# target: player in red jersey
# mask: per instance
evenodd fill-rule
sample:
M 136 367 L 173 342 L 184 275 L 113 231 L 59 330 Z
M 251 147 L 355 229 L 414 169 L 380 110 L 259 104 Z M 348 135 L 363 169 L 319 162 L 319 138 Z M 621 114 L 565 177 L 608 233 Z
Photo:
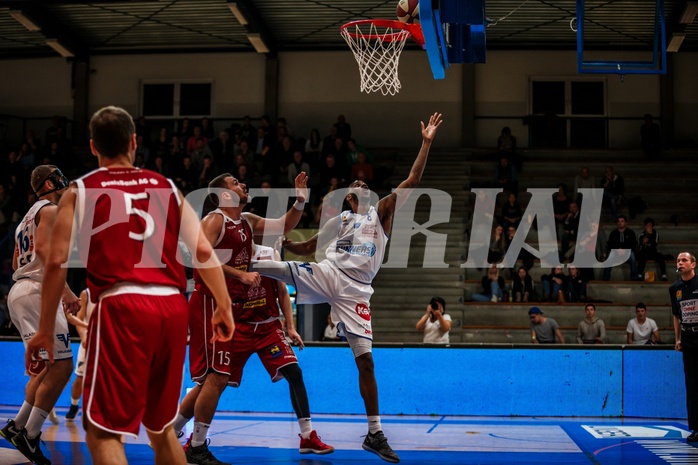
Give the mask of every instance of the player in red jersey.
M 155 464 L 185 465 L 186 459 L 172 428 L 179 399 L 187 336 L 187 303 L 182 293 L 185 289 L 185 267 L 177 261 L 179 236 L 193 252 L 201 276 L 216 298 L 217 305 L 212 318 L 212 340 L 230 340 L 234 329 L 230 302 L 220 265 L 209 243 L 200 232 L 196 214 L 169 180 L 154 172 L 133 168 L 136 144 L 135 127 L 131 116 L 121 108 L 105 107 L 94 114 L 90 122 L 91 150 L 97 156 L 100 168 L 72 184 L 61 200 L 52 232 L 50 251 L 46 262 L 39 330 L 28 343 L 28 353 L 38 353 L 42 347 L 52 354 L 54 320 L 72 244 L 71 233 L 76 234 L 78 250 L 87 269 L 87 284 L 94 307 L 89 323 L 83 402 L 83 419 L 88 447 L 94 464 L 127 464 L 127 459 L 120 438 L 122 434 L 137 436 L 141 422 L 145 426 L 155 453 Z
M 307 174 L 301 172 L 295 180 L 297 202 L 285 215 L 278 219 L 265 219 L 253 214 L 242 212 L 248 198 L 246 186 L 227 173 L 214 178 L 209 185 L 214 203 L 218 208 L 204 217 L 201 223 L 202 230 L 219 255 L 223 266 L 229 293 L 235 305 L 246 299 L 248 286 L 258 286 L 261 279 L 259 275 L 247 271 L 253 251 L 253 235 L 262 235 L 267 230 L 288 232 L 296 226 L 301 217 L 306 197 Z M 192 379 L 198 384 L 182 401 L 179 414 L 175 423 L 175 430 L 179 435 L 186 422 L 194 416 L 194 431 L 185 448 L 188 464 L 224 464 L 215 458 L 208 448 L 207 436 L 221 393 L 230 382 L 232 354 L 230 341 L 210 343 L 207 336 L 210 332 L 208 316 L 215 304 L 215 299 L 195 272 L 196 286 L 189 303 L 190 317 L 189 321 L 190 335 L 190 364 Z

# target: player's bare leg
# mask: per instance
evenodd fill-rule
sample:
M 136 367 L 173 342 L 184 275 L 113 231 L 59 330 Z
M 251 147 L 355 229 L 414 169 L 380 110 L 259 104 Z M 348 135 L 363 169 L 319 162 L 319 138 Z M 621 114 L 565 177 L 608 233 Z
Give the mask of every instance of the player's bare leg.
M 107 432 L 86 421 L 86 442 L 94 465 L 127 465 L 127 461 L 123 445 L 121 441 L 121 435 Z
M 201 385 L 197 385 L 189 391 L 182 400 L 180 404 L 178 414 L 173 425 L 176 436 L 179 440 L 183 435 L 183 428 L 191 419 L 194 415 L 196 401 L 201 391 Z
M 151 445 L 155 453 L 155 463 L 159 465 L 186 465 L 186 460 L 184 452 L 175 434 L 172 426 L 168 426 L 162 433 L 147 432 L 150 440 Z
M 73 369 L 73 363 L 72 359 L 66 359 L 58 360 L 52 365 L 47 365 L 45 377 L 38 385 L 36 393 L 34 406 L 48 412 L 52 410 L 58 398 L 64 389 L 71 376 Z
M 386 461 L 394 463 L 398 463 L 400 459 L 398 455 L 393 451 L 383 433 L 380 423 L 377 385 L 374 372 L 374 364 L 371 352 L 369 352 L 361 355 L 355 359 L 359 373 L 359 382 L 360 392 L 363 399 L 369 423 L 369 432 L 362 446 L 366 450 L 374 453 Z
M 194 431 L 192 435 L 189 439 L 185 448 L 187 463 L 192 464 L 207 464 L 230 465 L 215 458 L 208 448 L 207 434 L 218 404 L 221 394 L 226 387 L 229 379 L 228 375 L 221 374 L 216 372 L 210 372 L 206 377 L 196 400 L 194 408 Z

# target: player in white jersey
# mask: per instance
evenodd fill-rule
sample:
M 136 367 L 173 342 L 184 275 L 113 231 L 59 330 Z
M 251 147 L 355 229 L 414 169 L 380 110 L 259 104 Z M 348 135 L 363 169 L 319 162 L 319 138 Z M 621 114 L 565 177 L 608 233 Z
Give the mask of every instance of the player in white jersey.
M 30 209 L 18 225 L 15 235 L 16 241 L 12 265 L 15 270 L 13 276 L 14 284 L 8 295 L 8 305 L 12 321 L 19 330 L 26 347 L 28 341 L 39 328 L 41 292 L 44 269 L 43 264 L 47 255 L 49 243 L 49 234 L 55 218 L 58 202 L 69 182 L 55 165 L 41 165 L 34 169 L 31 175 L 31 184 L 39 199 Z M 51 463 L 42 453 L 39 445 L 42 425 L 70 378 L 73 367 L 73 361 L 67 320 L 64 311 L 57 312 L 53 354 L 54 364 L 45 363 L 45 367 L 27 386 L 25 400 L 16 417 L 8 422 L 0 433 L 31 461 L 37 464 L 47 464 Z M 76 312 L 78 307 L 78 299 L 65 283 L 62 295 L 62 305 L 67 311 Z M 40 355 L 43 360 L 49 360 L 49 354 L 42 350 Z
M 69 421 L 73 421 L 76 417 L 79 409 L 78 404 L 82 395 L 84 372 L 86 356 L 87 333 L 89 314 L 94 304 L 91 303 L 90 298 L 89 289 L 85 288 L 80 295 L 80 308 L 75 316 L 67 312 L 66 315 L 68 322 L 75 326 L 80 338 L 81 342 L 78 352 L 77 361 L 74 372 L 76 376 L 71 387 L 71 405 L 65 417 Z
M 369 301 L 373 291 L 371 284 L 382 263 L 395 212 L 403 205 L 412 189 L 418 186 L 422 176 L 431 144 L 442 121 L 440 113 L 434 113 L 426 126 L 421 122 L 422 146 L 407 179 L 402 182 L 394 192 L 380 200 L 375 207 L 369 205 L 370 191 L 363 181 L 354 181 L 346 198 L 351 208 L 325 224 L 320 232 L 305 242 L 286 242 L 283 247 L 296 255 L 312 255 L 323 241 L 331 242 L 326 252 L 326 259 L 319 263 L 297 262 L 252 261 L 252 270 L 296 286 L 298 303 L 330 303 L 332 320 L 346 337 L 353 352 L 359 373 L 359 384 L 368 419 L 369 432 L 363 444 L 365 450 L 375 453 L 388 462 L 399 463 L 399 456 L 392 450 L 383 434 L 379 415 L 377 386 L 374 373 L 374 364 L 371 351 L 372 345 L 371 311 Z

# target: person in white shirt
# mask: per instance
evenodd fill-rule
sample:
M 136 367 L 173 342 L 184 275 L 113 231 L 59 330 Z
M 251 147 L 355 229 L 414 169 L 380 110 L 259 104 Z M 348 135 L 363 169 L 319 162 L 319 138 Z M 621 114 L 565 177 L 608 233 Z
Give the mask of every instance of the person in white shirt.
M 431 299 L 429 306 L 427 306 L 425 315 L 423 315 L 416 325 L 417 330 L 424 333 L 423 343 L 428 344 L 447 344 L 450 342 L 449 337 L 449 333 L 452 321 L 450 315 L 446 314 L 445 306 L 445 302 L 443 298 L 436 296 Z
M 343 339 L 338 336 L 338 330 L 336 325 L 332 321 L 331 316 L 332 315 L 328 314 L 327 321 L 327 325 L 324 331 L 322 341 L 339 341 Z
M 657 324 L 653 319 L 647 317 L 647 308 L 645 304 L 641 302 L 636 305 L 636 313 L 637 317 L 629 321 L 626 329 L 627 335 L 627 340 L 628 344 L 642 345 L 643 344 L 655 344 L 660 342 L 660 336 Z

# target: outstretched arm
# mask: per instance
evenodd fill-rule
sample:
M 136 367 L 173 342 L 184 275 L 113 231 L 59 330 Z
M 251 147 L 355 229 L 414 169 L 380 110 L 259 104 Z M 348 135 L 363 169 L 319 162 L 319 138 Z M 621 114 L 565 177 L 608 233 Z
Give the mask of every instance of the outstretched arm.
M 296 201 L 292 207 L 281 217 L 277 219 L 266 219 L 250 213 L 246 214 L 255 235 L 261 235 L 265 234 L 279 236 L 287 233 L 294 229 L 302 217 L 308 195 L 307 182 L 308 176 L 305 172 L 301 172 L 295 179 Z
M 317 250 L 318 246 L 321 248 L 326 248 L 331 241 L 337 238 L 337 230 L 339 223 L 339 215 L 327 221 L 319 232 L 306 241 L 300 242 L 294 242 L 286 239 L 283 244 L 283 248 L 296 255 L 303 256 L 307 256 L 312 254 Z
M 396 210 L 402 207 L 406 201 L 412 189 L 416 188 L 420 184 L 432 142 L 442 122 L 441 113 L 435 113 L 430 116 L 429 123 L 425 126 L 423 122 L 420 122 L 422 135 L 423 139 L 421 148 L 407 178 L 399 184 L 395 191 L 382 199 L 377 206 L 377 210 L 384 230 L 386 234 L 390 234 L 392 226 L 392 219 Z

